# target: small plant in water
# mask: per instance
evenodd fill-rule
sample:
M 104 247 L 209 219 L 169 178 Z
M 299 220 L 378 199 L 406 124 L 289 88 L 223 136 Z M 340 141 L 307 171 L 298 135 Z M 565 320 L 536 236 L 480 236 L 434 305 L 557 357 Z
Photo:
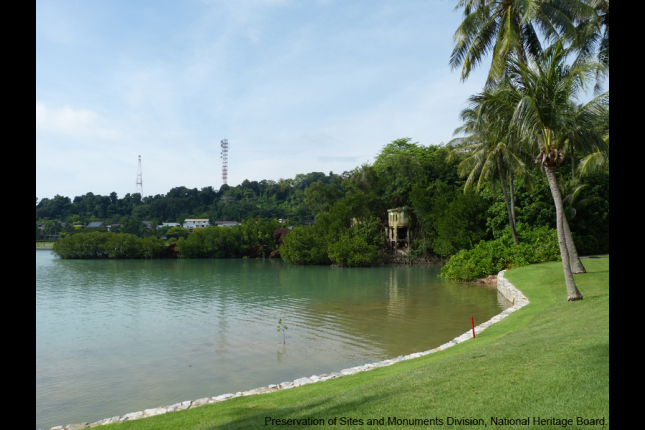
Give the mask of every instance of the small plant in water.
M 288 327 L 287 326 L 283 324 L 283 320 L 281 319 L 280 318 L 277 330 L 278 332 L 282 332 L 283 333 L 284 345 L 286 345 L 286 332 L 288 329 Z

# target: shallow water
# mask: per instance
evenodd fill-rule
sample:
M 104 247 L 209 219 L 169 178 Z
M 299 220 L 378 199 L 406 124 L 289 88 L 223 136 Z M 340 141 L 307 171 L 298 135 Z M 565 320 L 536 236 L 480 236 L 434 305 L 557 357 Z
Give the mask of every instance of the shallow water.
M 448 282 L 438 278 L 440 267 L 430 266 L 341 269 L 325 267 L 292 267 L 275 260 L 60 261 L 48 251 L 36 251 L 36 428 L 87 422 L 184 401 L 238 392 L 391 358 L 436 347 L 469 330 L 471 315 L 480 324 L 500 312 L 502 305 L 495 290 Z M 277 327 L 280 318 L 288 327 L 286 348 Z

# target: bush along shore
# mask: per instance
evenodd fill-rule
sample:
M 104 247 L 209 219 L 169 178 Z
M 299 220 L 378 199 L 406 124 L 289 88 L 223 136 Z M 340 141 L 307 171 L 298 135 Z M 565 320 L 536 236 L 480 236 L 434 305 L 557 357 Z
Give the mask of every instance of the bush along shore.
M 343 370 L 329 375 L 325 374 L 301 378 L 291 382 L 286 382 L 243 392 L 239 392 L 235 394 L 226 394 L 211 398 L 205 398 L 194 401 L 187 401 L 168 406 L 127 414 L 122 416 L 105 419 L 92 424 L 88 423 L 75 424 L 54 427 L 50 430 L 73 430 L 86 429 L 113 424 L 122 423 L 164 415 L 170 413 L 193 409 L 238 398 L 273 393 L 278 391 L 291 389 L 322 382 L 390 366 L 395 364 L 440 352 L 475 338 L 494 324 L 500 322 L 510 315 L 526 306 L 530 303 L 527 297 L 504 277 L 504 272 L 500 272 L 498 276 L 498 291 L 513 305 L 498 315 L 451 341 L 432 350 L 411 354 L 380 362 Z
M 520 239 L 520 244 L 514 244 L 510 229 L 505 230 L 503 235 L 499 239 L 487 242 L 482 241 L 471 250 L 462 250 L 450 259 L 442 270 L 442 276 L 448 279 L 461 282 L 470 282 L 485 278 L 504 269 L 516 268 L 539 263 L 555 261 L 561 261 L 561 257 L 556 230 L 545 227 L 532 229 L 519 224 L 517 232 Z
M 279 222 L 274 220 L 252 220 L 232 228 L 223 228 L 215 227 L 196 229 L 191 233 L 187 230 L 177 232 L 178 236 L 163 240 L 153 236 L 142 238 L 135 235 L 123 233 L 109 233 L 96 232 L 66 236 L 57 241 L 53 249 L 56 256 L 63 259 L 147 259 L 180 258 L 200 259 L 207 258 L 244 258 L 269 257 L 281 244 L 283 234 L 279 227 Z

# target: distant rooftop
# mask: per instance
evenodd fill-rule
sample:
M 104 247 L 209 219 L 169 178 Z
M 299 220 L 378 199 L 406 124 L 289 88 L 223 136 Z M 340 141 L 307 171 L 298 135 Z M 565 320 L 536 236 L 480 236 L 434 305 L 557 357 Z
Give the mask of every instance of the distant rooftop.
M 90 222 L 92 223 L 88 224 L 86 228 L 99 228 L 103 227 L 104 222 Z
M 215 224 L 217 226 L 236 226 L 240 224 L 236 221 L 216 221 Z

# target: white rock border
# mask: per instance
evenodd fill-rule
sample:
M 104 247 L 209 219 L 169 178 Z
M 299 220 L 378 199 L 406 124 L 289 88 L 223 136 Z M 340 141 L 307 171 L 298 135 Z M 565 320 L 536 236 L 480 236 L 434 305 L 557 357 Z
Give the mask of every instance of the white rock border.
M 432 350 L 408 355 L 389 360 L 348 369 L 329 375 L 313 376 L 309 378 L 302 378 L 294 381 L 234 394 L 227 394 L 216 397 L 178 403 L 170 406 L 152 409 L 103 420 L 92 424 L 86 423 L 54 427 L 49 430 L 74 430 L 87 429 L 111 424 L 137 420 L 195 408 L 225 401 L 236 398 L 271 393 L 338 378 L 393 365 L 400 362 L 418 358 L 442 351 L 474 338 L 470 329 L 468 332 L 441 346 Z M 526 297 L 504 277 L 505 271 L 501 271 L 498 276 L 497 290 L 514 305 L 496 316 L 475 328 L 475 333 L 479 334 L 492 325 L 502 320 L 530 303 Z

